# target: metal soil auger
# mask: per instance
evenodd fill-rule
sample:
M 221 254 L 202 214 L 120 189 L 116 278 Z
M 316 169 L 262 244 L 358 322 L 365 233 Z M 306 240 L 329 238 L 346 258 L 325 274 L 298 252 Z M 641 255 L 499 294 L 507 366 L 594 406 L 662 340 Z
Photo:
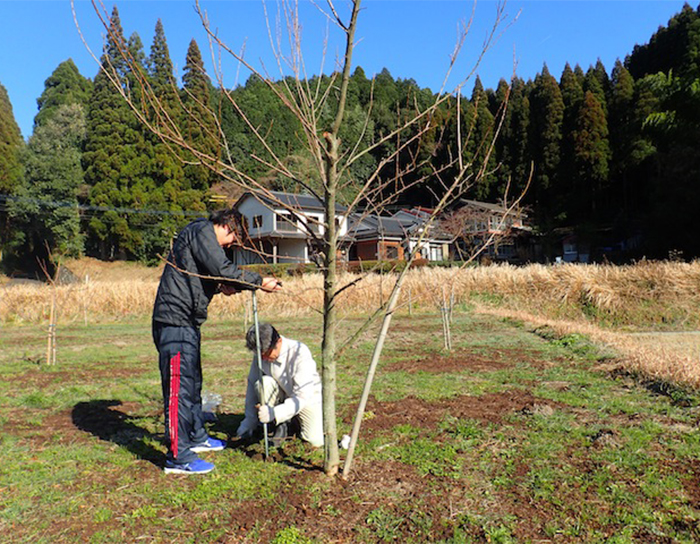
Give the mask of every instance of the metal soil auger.
M 265 404 L 267 398 L 264 391 L 264 384 L 262 366 L 262 358 L 260 342 L 259 324 L 257 306 L 256 290 L 252 290 L 252 304 L 256 343 L 256 357 L 259 374 L 259 389 L 258 391 L 260 403 Z M 265 455 L 265 460 L 267 461 L 269 455 L 268 434 L 267 422 L 263 424 L 264 433 Z

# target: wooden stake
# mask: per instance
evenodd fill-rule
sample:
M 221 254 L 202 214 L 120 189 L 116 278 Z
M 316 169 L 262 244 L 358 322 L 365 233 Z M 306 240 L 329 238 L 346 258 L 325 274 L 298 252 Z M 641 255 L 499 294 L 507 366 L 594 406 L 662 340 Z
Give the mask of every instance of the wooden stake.
M 56 333 L 55 314 L 56 298 L 55 285 L 51 285 L 52 292 L 49 323 L 47 334 L 47 353 L 46 362 L 49 367 L 56 363 Z
M 84 290 L 85 294 L 83 298 L 84 318 L 84 323 L 86 327 L 88 324 L 88 316 L 87 307 L 88 299 L 89 281 L 89 277 L 86 273 L 85 278 L 85 288 Z

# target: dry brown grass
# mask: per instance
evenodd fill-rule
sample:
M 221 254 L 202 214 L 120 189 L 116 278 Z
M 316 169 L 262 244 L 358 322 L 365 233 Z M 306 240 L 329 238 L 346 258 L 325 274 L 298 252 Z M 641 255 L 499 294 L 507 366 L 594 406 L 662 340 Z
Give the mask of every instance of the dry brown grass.
M 536 265 L 521 267 L 502 265 L 465 269 L 422 268 L 409 272 L 402 293 L 404 307 L 410 301 L 414 308 L 434 308 L 443 297 L 453 293 L 457 303 L 481 300 L 502 308 L 522 310 L 555 319 L 583 320 L 617 328 L 693 330 L 700 326 L 700 263 L 643 262 L 632 266 L 567 265 L 552 266 Z M 68 264 L 71 270 L 81 279 L 88 275 L 88 281 L 56 288 L 61 319 L 71 321 L 83 319 L 86 314 L 93 319 L 104 320 L 149 316 L 162 268 L 148 268 L 129 263 L 101 263 L 88 258 Z M 280 294 L 259 296 L 261 308 L 270 315 L 295 316 L 320 311 L 322 304 L 322 278 L 319 273 L 284 279 L 284 289 Z M 50 299 L 50 287 L 39 284 L 5 284 L 0 293 L 0 321 L 5 322 L 37 322 L 45 319 Z M 381 300 L 386 300 L 392 287 L 394 276 L 370 275 L 363 277 L 347 274 L 340 278 L 343 283 L 358 282 L 339 296 L 338 307 L 344 313 L 361 314 L 373 311 Z M 212 317 L 241 316 L 250 299 L 245 294 L 229 297 L 216 297 L 209 311 Z
M 499 297 L 500 305 L 515 309 L 526 309 L 538 315 L 579 320 L 586 319 L 617 327 L 648 327 L 697 328 L 700 324 L 700 263 L 642 262 L 635 265 L 623 266 L 601 265 L 563 265 L 555 266 L 533 265 L 519 268 L 506 266 L 477 268 L 463 278 L 461 291 L 479 292 Z
M 700 337 L 694 333 L 645 333 L 640 342 L 640 335 L 636 334 L 612 331 L 590 323 L 552 319 L 522 311 L 499 308 L 482 307 L 477 308 L 480 312 L 500 317 L 520 320 L 536 327 L 547 326 L 562 336 L 574 333 L 583 334 L 599 345 L 611 348 L 618 355 L 614 362 L 603 364 L 600 368 L 609 370 L 620 368 L 653 380 L 657 380 L 695 389 L 700 388 L 700 369 L 698 363 L 700 356 Z M 684 342 L 678 343 L 678 334 L 685 337 Z M 669 336 L 665 340 L 659 341 L 664 335 Z
M 413 309 L 434 311 L 442 298 L 453 293 L 457 304 L 476 302 L 477 310 L 548 325 L 556 330 L 583 333 L 598 342 L 612 346 L 622 355 L 629 369 L 649 376 L 695 387 L 700 386 L 700 369 L 696 369 L 700 347 L 700 336 L 689 336 L 680 349 L 677 341 L 659 341 L 657 336 L 631 335 L 629 331 L 692 330 L 700 328 L 700 263 L 644 262 L 628 266 L 572 265 L 514 267 L 505 265 L 472 268 L 463 270 L 423 268 L 411 271 L 407 276 L 402 293 L 401 311 L 407 311 L 409 300 Z M 146 319 L 150 316 L 161 268 L 147 268 L 129 263 L 104 264 L 84 258 L 69 265 L 75 275 L 90 281 L 56 287 L 59 323 Z M 267 316 L 302 316 L 321 311 L 322 303 L 322 278 L 319 273 L 285 279 L 283 292 L 276 294 L 261 294 L 258 301 L 261 313 Z M 9 284 L 0 285 L 0 323 L 45 323 L 49 316 L 51 288 L 40 284 Z M 337 306 L 342 315 L 370 314 L 390 294 L 393 276 L 369 275 L 363 278 L 348 274 L 341 277 L 344 283 L 358 282 L 339 295 Z M 214 319 L 242 318 L 250 305 L 250 297 L 244 293 L 230 297 L 216 296 L 210 307 L 210 317 Z
M 83 282 L 87 276 L 89 281 L 96 281 L 101 283 L 112 282 L 121 282 L 126 280 L 148 282 L 157 282 L 162 274 L 163 266 L 153 267 L 147 267 L 137 263 L 124 261 L 108 262 L 100 261 L 96 259 L 86 258 L 69 260 L 65 262 L 65 266 L 76 276 Z

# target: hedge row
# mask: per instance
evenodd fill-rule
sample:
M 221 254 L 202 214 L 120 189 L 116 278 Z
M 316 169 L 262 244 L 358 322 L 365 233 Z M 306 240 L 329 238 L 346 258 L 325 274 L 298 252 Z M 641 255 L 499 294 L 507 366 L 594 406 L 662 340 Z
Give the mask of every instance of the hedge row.
M 311 263 L 283 263 L 281 264 L 259 264 L 243 265 L 242 268 L 256 272 L 264 276 L 269 276 L 278 277 L 286 275 L 297 276 L 309 273 L 319 272 L 320 268 L 316 265 Z M 355 261 L 339 263 L 339 269 L 350 272 L 356 273 L 363 272 L 386 273 L 401 272 L 406 266 L 408 262 L 401 260 L 388 260 L 378 261 L 375 260 L 371 261 Z M 412 268 L 416 268 L 425 266 L 432 267 L 455 267 L 460 266 L 464 263 L 460 261 L 429 261 L 425 259 L 417 259 L 412 263 Z

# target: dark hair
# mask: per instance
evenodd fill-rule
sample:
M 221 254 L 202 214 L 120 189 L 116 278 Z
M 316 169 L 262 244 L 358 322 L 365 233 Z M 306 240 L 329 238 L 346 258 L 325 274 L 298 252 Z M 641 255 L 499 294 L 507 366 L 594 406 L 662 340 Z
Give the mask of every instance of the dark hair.
M 218 210 L 211 213 L 209 220 L 216 225 L 229 227 L 234 232 L 241 243 L 245 242 L 248 238 L 247 225 L 245 220 L 242 215 L 238 210 L 233 208 L 229 209 Z
M 267 323 L 261 323 L 259 326 L 259 332 L 261 351 L 263 353 L 274 347 L 277 343 L 280 337 L 278 331 L 271 325 Z M 255 324 L 249 328 L 249 329 L 246 335 L 246 345 L 249 350 L 255 352 L 257 347 L 256 341 Z

